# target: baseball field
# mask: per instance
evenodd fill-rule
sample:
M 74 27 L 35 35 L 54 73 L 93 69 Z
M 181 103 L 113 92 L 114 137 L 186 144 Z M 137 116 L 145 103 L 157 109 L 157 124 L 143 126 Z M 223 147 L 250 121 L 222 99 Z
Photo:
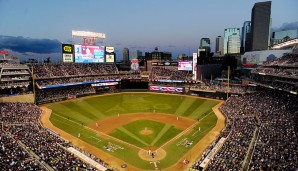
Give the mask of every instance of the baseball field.
M 193 162 L 201 155 L 203 151 L 216 137 L 224 126 L 224 120 L 223 116 L 219 114 L 218 107 L 223 102 L 215 100 L 205 99 L 189 96 L 149 93 L 119 93 L 115 94 L 102 95 L 48 104 L 42 107 L 44 114 L 41 120 L 44 126 L 54 130 L 77 146 L 101 158 L 120 170 L 187 170 L 190 166 L 189 162 Z M 121 168 L 121 164 L 126 164 L 127 168 Z

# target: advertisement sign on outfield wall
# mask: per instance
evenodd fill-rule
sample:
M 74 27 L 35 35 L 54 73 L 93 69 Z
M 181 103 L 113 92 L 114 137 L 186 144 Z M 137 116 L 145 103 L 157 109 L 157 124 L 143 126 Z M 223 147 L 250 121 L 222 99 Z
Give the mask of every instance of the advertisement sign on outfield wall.
M 171 87 L 157 86 L 150 86 L 150 88 L 149 89 L 153 91 L 157 91 L 172 92 L 177 92 L 182 93 L 183 92 L 183 88 L 179 87 Z

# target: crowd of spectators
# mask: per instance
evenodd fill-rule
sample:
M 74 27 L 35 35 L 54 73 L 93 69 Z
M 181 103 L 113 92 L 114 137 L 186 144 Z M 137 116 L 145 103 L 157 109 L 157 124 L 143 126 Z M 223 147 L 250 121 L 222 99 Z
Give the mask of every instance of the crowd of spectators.
M 74 77 L 58 78 L 48 79 L 36 80 L 38 86 L 48 86 L 62 84 L 71 84 L 83 82 L 103 82 L 116 80 L 127 79 L 141 79 L 141 75 L 139 74 L 132 73 L 128 72 L 129 73 L 113 75 L 99 76 L 84 76 Z
M 286 54 L 283 56 L 274 60 L 266 62 L 265 64 L 264 62 L 264 66 L 296 66 L 297 68 L 298 64 L 298 54 L 290 53 L 292 54 Z
M 236 170 L 241 170 L 247 152 L 257 124 L 256 119 L 253 117 L 241 117 L 239 118 L 235 118 L 233 122 L 233 126 L 229 136 L 225 143 L 223 145 L 221 149 L 215 156 L 211 163 L 208 165 L 208 169 L 213 170 L 211 169 L 220 170 L 227 170 L 231 169 Z
M 3 86 L 0 83 L 0 97 L 4 97 L 20 95 L 31 94 L 33 94 L 33 92 L 28 89 L 28 87 L 29 83 L 25 85 L 21 84 L 6 84 L 8 85 L 7 87 Z M 11 87 L 16 87 L 14 88 Z
M 196 89 L 204 91 L 214 91 L 226 93 L 229 89 L 229 93 L 240 94 L 244 94 L 248 91 L 252 90 L 252 87 L 239 85 L 230 85 L 228 90 L 228 86 L 225 84 L 219 84 L 202 83 L 198 83 L 194 84 L 191 84 L 190 87 L 192 89 Z
M 282 92 L 271 91 L 267 92 L 264 92 L 239 96 L 232 96 L 222 105 L 220 109 L 227 117 L 227 126 L 224 131 L 229 133 L 226 141 L 221 149 L 214 157 L 208 166 L 207 170 L 240 170 L 245 166 L 249 168 L 249 170 L 289 170 L 291 171 L 297 169 L 298 163 L 298 144 L 297 133 L 298 101 L 297 97 Z M 210 149 L 207 149 L 201 160 L 194 165 L 194 168 L 198 169 L 200 164 Z M 252 156 L 250 157 L 244 158 L 247 156 Z M 253 145 L 249 146 L 252 142 Z M 250 151 L 252 153 L 248 155 Z
M 262 86 L 285 91 L 291 91 L 298 92 L 298 89 L 296 85 L 298 77 L 298 54 L 285 54 L 285 55 L 281 57 L 271 61 L 264 63 L 264 65 L 254 69 L 251 72 L 253 81 Z
M 63 148 L 69 146 L 64 141 L 55 135 L 38 125 L 33 123 L 34 124 L 27 124 L 19 126 L 20 125 L 11 126 L 7 129 L 10 133 L 14 135 L 15 139 L 20 141 L 23 143 L 38 156 L 41 158 L 39 159 L 46 163 L 55 170 L 78 170 L 78 168 L 82 169 L 93 170 L 90 166 L 83 162 L 72 154 L 68 152 Z
M 298 54 L 285 54 L 285 55 L 281 57 L 271 61 L 266 62 L 264 65 L 254 69 L 251 71 L 253 80 L 261 84 L 270 86 L 274 88 L 281 89 L 287 91 L 296 91 L 296 93 L 298 89 L 296 85 L 298 77 Z M 279 81 L 282 80 L 284 81 Z
M 187 81 L 191 81 L 192 79 L 192 72 L 188 71 L 180 70 L 176 69 L 178 68 L 173 66 L 168 66 L 166 67 L 152 67 L 151 74 L 149 75 L 149 79 L 153 81 L 156 80 L 176 80 Z
M 100 75 L 117 74 L 118 72 L 117 68 L 115 64 L 107 63 L 101 63 L 103 64 L 95 63 L 58 63 L 56 64 L 46 63 L 44 64 L 36 64 L 30 65 L 33 67 L 36 78 L 51 78 L 60 77 L 77 76 Z
M 281 77 L 275 77 L 259 75 L 256 75 L 253 77 L 253 81 L 258 84 L 264 87 L 269 87 L 275 89 L 277 89 L 285 91 L 293 91 L 298 92 L 298 87 L 296 86 L 297 82 L 297 80 L 295 79 L 289 79 Z
M 285 77 L 298 79 L 298 67 L 296 68 L 282 68 L 280 67 L 276 68 L 271 67 L 267 67 L 263 66 L 265 67 L 260 67 L 255 69 L 251 71 L 252 73 L 261 74 L 271 75 L 272 76 Z
M 1 170 L 12 170 L 10 171 L 16 170 L 20 171 L 24 170 L 40 171 L 44 171 L 46 170 L 35 158 L 31 157 L 27 151 L 17 143 L 17 141 L 8 133 L 2 130 L 0 130 L 0 149 L 1 147 L 0 153 L 1 151 L 0 160 L 0 166 Z
M 1 118 L 0 118 L 2 122 L 7 123 L 13 124 L 16 123 L 25 123 L 36 122 L 36 121 L 41 114 L 41 110 L 34 104 L 30 103 L 0 103 L 1 109 Z
M 65 87 L 55 88 L 40 90 L 36 92 L 36 99 L 37 103 L 45 102 L 58 99 L 62 99 L 67 98 L 65 99 L 73 98 L 79 95 L 82 95 L 95 93 L 95 91 L 93 87 L 89 84 L 90 85 L 78 85 Z
M 0 166 L 1 170 L 48 170 L 49 167 L 55 170 L 97 170 L 86 163 L 66 150 L 66 149 L 72 145 L 60 138 L 59 135 L 44 128 L 39 123 L 39 119 L 41 111 L 36 105 L 28 103 L 0 103 L 1 109 L 1 116 L 0 121 L 2 124 L 2 128 L 0 131 Z M 97 158 L 97 162 L 106 166 L 109 167 L 108 164 Z M 81 150 L 80 151 L 87 154 Z M 94 156 L 93 159 L 96 159 Z

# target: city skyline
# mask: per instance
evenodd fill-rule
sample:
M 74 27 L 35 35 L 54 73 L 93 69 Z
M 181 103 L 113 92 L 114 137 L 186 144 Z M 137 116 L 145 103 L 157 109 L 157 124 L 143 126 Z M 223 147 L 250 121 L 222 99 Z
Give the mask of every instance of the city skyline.
M 159 47 L 159 51 L 167 51 L 172 52 L 174 58 L 183 53 L 187 55 L 192 55 L 199 47 L 201 38 L 210 38 L 211 42 L 211 51 L 214 52 L 215 46 L 215 40 L 217 36 L 224 36 L 224 29 L 234 27 L 241 28 L 244 21 L 250 21 L 251 17 L 251 11 L 255 3 L 264 1 L 251 0 L 243 2 L 244 1 L 231 0 L 229 3 L 216 0 L 207 1 L 172 1 L 166 0 L 161 2 L 156 0 L 143 2 L 135 1 L 86 1 L 49 1 L 41 2 L 36 0 L 22 1 L 13 0 L 9 1 L 0 0 L 0 31 L 0 50 L 5 49 L 11 49 L 14 54 L 22 56 L 26 58 L 44 56 L 59 57 L 60 45 L 58 49 L 55 45 L 62 42 L 67 43 L 71 42 L 71 30 L 81 30 L 105 33 L 107 38 L 106 45 L 110 46 L 114 46 L 117 56 L 117 60 L 122 59 L 122 51 L 125 46 L 132 52 L 135 50 L 139 50 L 143 52 L 153 52 L 155 47 Z M 272 0 L 272 7 L 271 11 L 272 23 L 272 29 L 276 30 L 280 28 L 297 28 L 298 24 L 298 19 L 294 8 L 298 5 L 298 1 L 292 0 L 280 1 Z

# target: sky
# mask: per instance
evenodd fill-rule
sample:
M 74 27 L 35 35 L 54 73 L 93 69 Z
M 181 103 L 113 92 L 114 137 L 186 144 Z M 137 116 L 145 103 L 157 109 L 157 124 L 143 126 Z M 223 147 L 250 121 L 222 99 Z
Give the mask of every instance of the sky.
M 192 55 L 192 53 L 197 51 L 201 38 L 206 37 L 211 39 L 211 49 L 214 50 L 216 36 L 223 36 L 224 30 L 226 28 L 236 27 L 241 28 L 244 21 L 250 21 L 251 17 L 251 10 L 254 3 L 263 1 L 249 0 L 135 0 L 22 0 L 0 0 L 0 50 L 10 50 L 11 54 L 19 56 L 23 59 L 34 58 L 42 59 L 49 56 L 54 60 L 61 60 L 61 43 L 70 43 L 72 39 L 71 30 L 77 30 L 97 32 L 106 34 L 106 45 L 115 47 L 115 51 L 117 55 L 117 61 L 122 60 L 122 51 L 124 47 L 129 48 L 131 55 L 134 50 L 140 50 L 143 52 L 152 52 L 156 46 L 161 51 L 167 51 L 171 52 L 174 59 L 180 54 Z M 278 30 L 282 28 L 298 28 L 298 11 L 297 13 L 298 0 L 272 0 L 271 14 L 273 30 Z

